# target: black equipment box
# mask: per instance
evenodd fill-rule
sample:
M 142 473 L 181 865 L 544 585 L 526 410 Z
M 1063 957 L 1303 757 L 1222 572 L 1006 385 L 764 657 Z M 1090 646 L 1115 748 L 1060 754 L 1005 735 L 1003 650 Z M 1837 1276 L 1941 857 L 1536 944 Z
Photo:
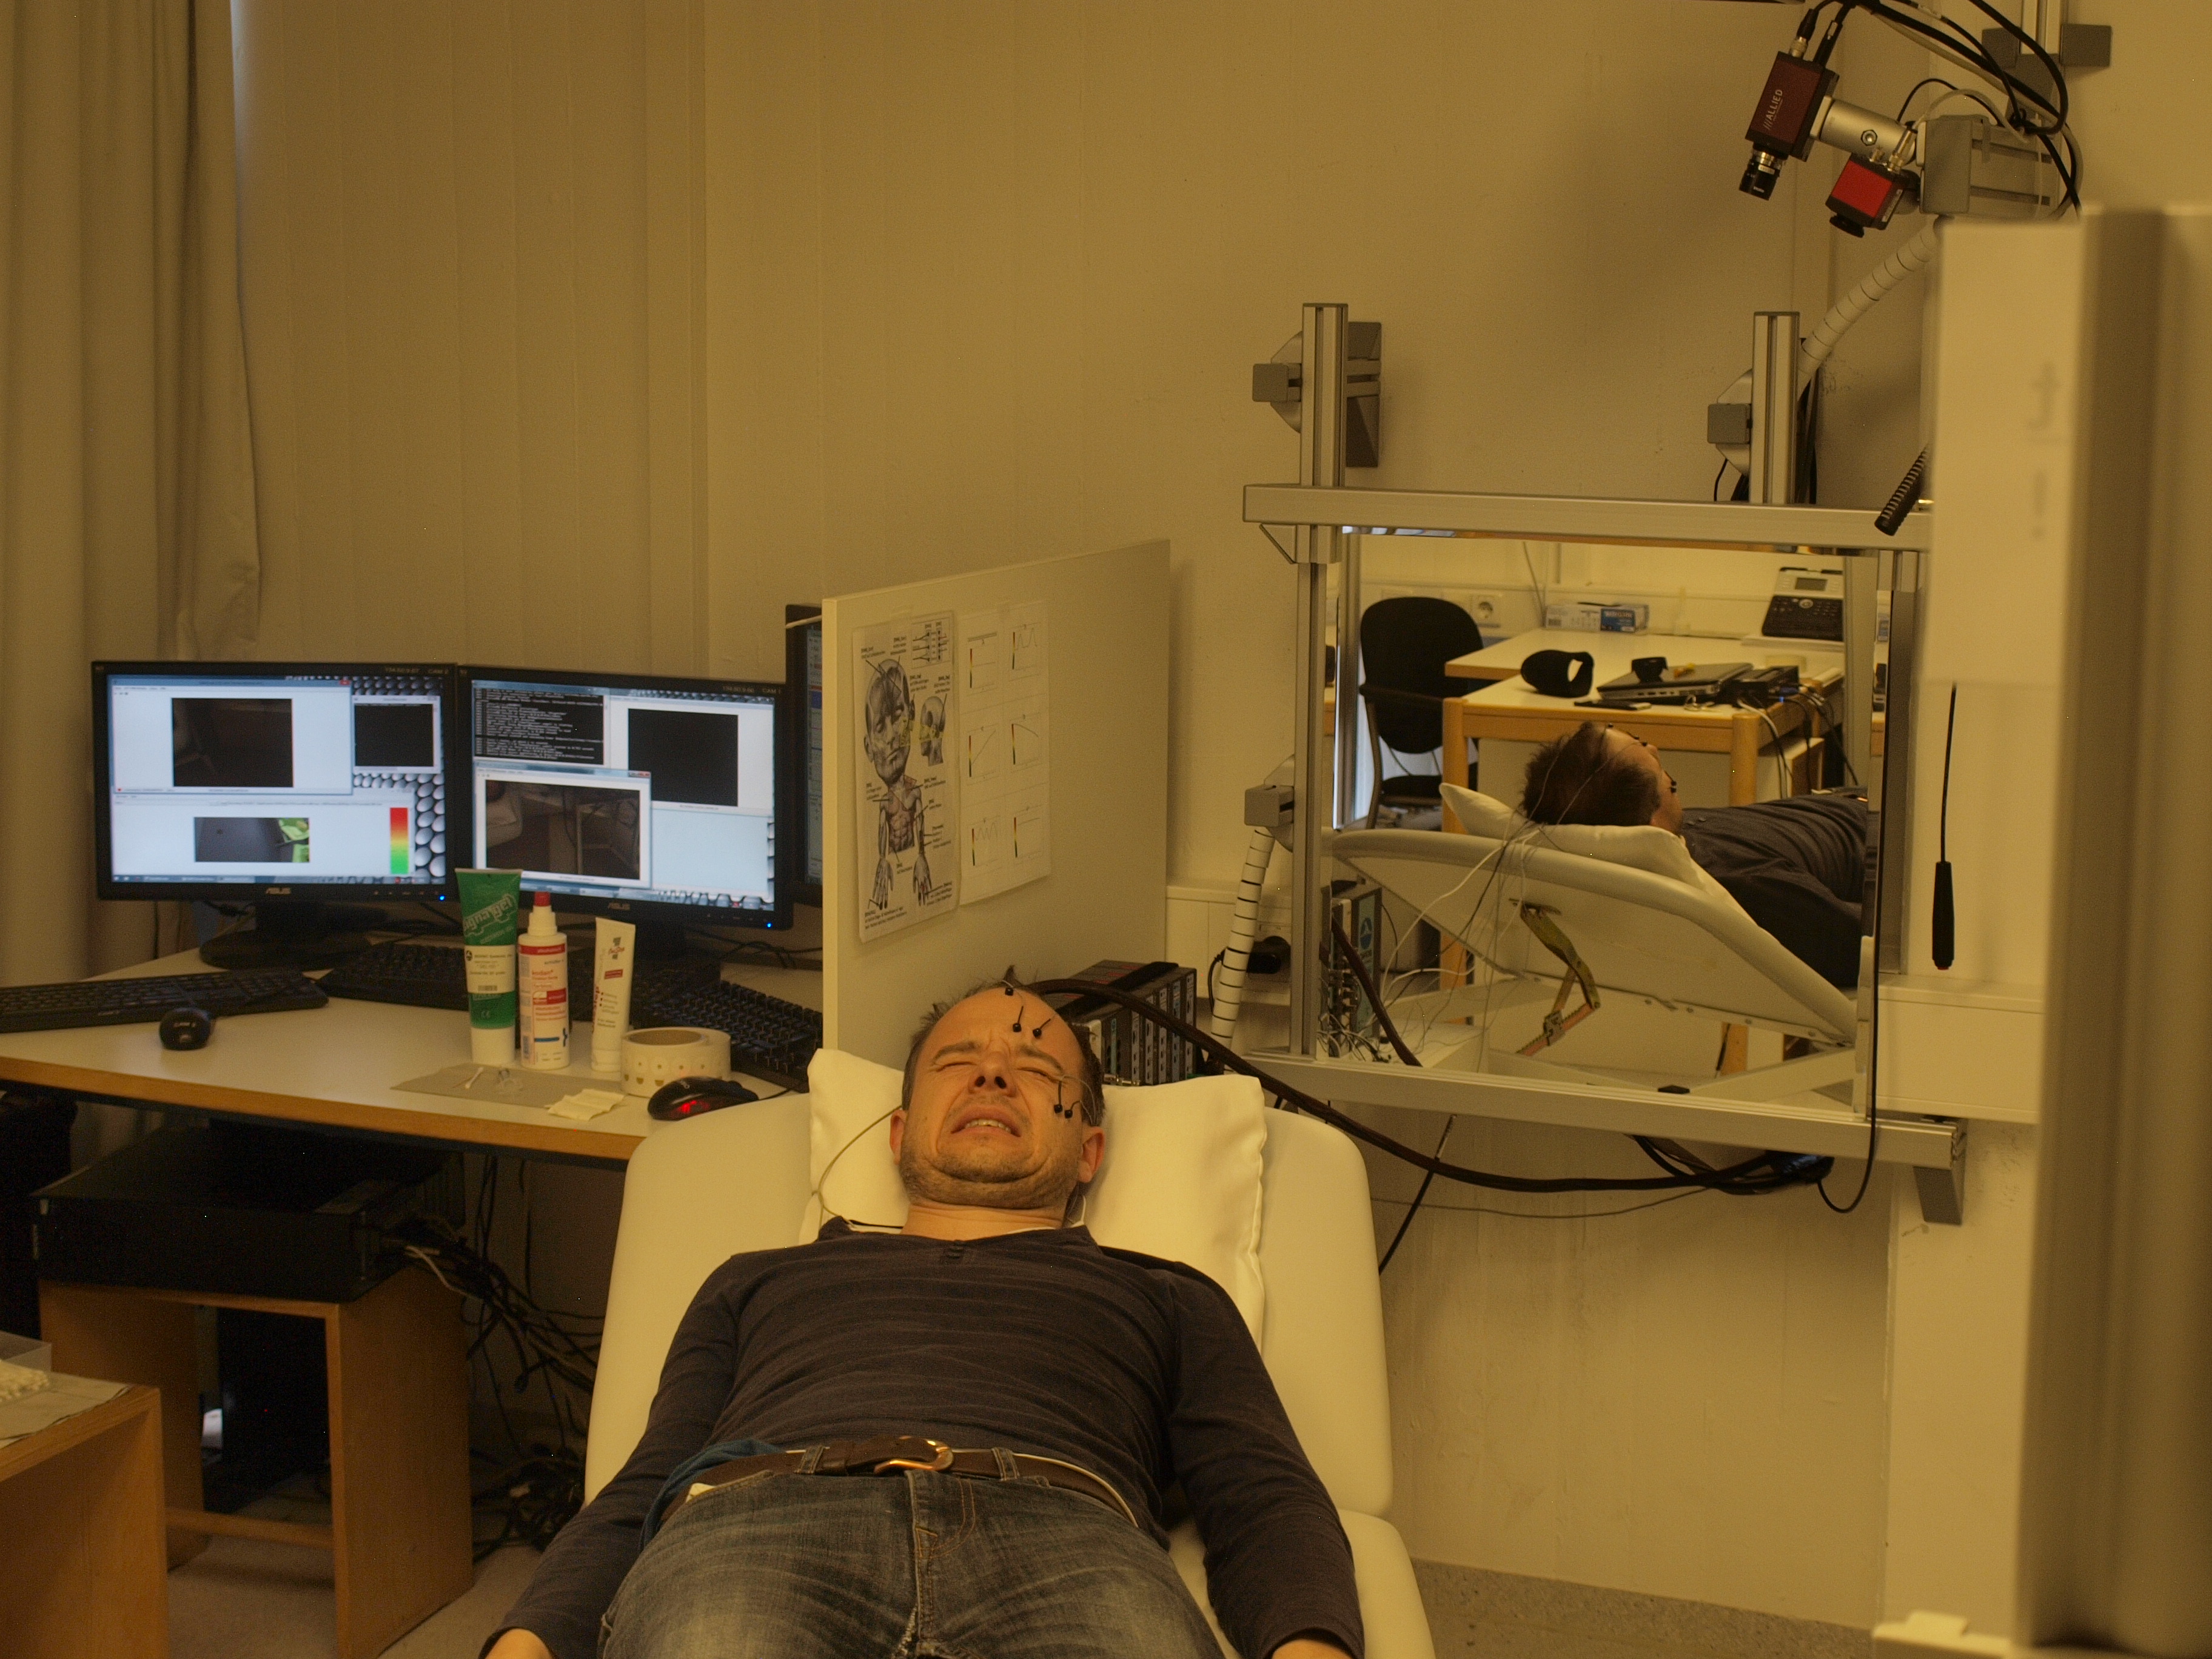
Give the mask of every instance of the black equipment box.
M 458 1155 L 283 1128 L 216 1122 L 166 1127 L 33 1194 L 34 1251 L 42 1279 L 338 1302 L 357 1298 L 404 1265 L 407 1256 L 391 1230 L 426 1212 L 454 1219 L 459 1212 L 460 1177 Z

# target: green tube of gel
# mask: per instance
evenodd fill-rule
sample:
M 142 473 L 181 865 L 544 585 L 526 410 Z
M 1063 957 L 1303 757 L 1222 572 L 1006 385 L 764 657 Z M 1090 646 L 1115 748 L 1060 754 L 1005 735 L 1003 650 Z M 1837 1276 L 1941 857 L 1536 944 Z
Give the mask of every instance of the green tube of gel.
M 514 870 L 459 870 L 472 1060 L 480 1064 L 506 1066 L 514 1064 L 517 1013 L 516 946 L 520 915 L 520 872 Z

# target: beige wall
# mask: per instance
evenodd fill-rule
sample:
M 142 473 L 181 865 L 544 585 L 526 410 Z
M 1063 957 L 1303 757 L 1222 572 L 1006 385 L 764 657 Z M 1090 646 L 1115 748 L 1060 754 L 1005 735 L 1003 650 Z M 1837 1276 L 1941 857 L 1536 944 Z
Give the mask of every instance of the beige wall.
M 326 0 L 237 0 L 242 264 L 265 574 L 259 657 L 422 659 L 696 672 L 702 666 L 704 568 L 697 462 L 698 14 L 678 0 L 619 6 L 557 1 L 399 0 L 366 7 Z

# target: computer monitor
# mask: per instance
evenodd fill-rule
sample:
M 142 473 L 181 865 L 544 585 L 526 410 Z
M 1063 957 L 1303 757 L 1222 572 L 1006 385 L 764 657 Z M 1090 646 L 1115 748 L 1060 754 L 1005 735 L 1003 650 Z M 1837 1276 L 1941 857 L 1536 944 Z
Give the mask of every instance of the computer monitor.
M 205 959 L 224 966 L 315 962 L 334 954 L 333 928 L 367 924 L 374 913 L 333 911 L 330 901 L 450 898 L 453 892 L 447 827 L 459 731 L 452 668 L 442 665 L 101 662 L 92 665 L 96 884 L 101 898 L 253 902 L 257 926 L 204 947 Z
M 823 634 L 819 606 L 793 605 L 786 607 L 787 682 L 795 714 L 789 752 L 805 817 L 805 842 L 793 896 L 797 903 L 822 908 L 823 836 L 822 799 Z
M 796 820 L 781 750 L 787 695 L 782 684 L 595 672 L 465 667 L 459 672 L 467 708 L 469 866 L 520 870 L 526 890 L 553 892 L 560 908 L 639 921 L 641 953 L 676 954 L 686 926 L 787 928 L 792 921 L 790 825 Z

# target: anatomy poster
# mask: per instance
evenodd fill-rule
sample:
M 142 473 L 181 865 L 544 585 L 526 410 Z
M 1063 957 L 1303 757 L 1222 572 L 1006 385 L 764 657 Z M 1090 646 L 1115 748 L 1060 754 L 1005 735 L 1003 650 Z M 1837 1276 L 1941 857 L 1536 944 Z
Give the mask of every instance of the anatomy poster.
M 959 628 L 958 672 L 962 719 L 959 730 L 961 902 L 988 897 L 1050 873 L 1048 646 L 1046 604 L 1042 600 L 962 615 Z
M 864 940 L 896 932 L 932 915 L 947 913 L 957 901 L 962 870 L 958 854 L 959 769 L 950 735 L 959 731 L 954 615 L 947 611 L 864 629 L 856 637 L 855 697 L 860 725 L 855 785 L 860 933 Z

